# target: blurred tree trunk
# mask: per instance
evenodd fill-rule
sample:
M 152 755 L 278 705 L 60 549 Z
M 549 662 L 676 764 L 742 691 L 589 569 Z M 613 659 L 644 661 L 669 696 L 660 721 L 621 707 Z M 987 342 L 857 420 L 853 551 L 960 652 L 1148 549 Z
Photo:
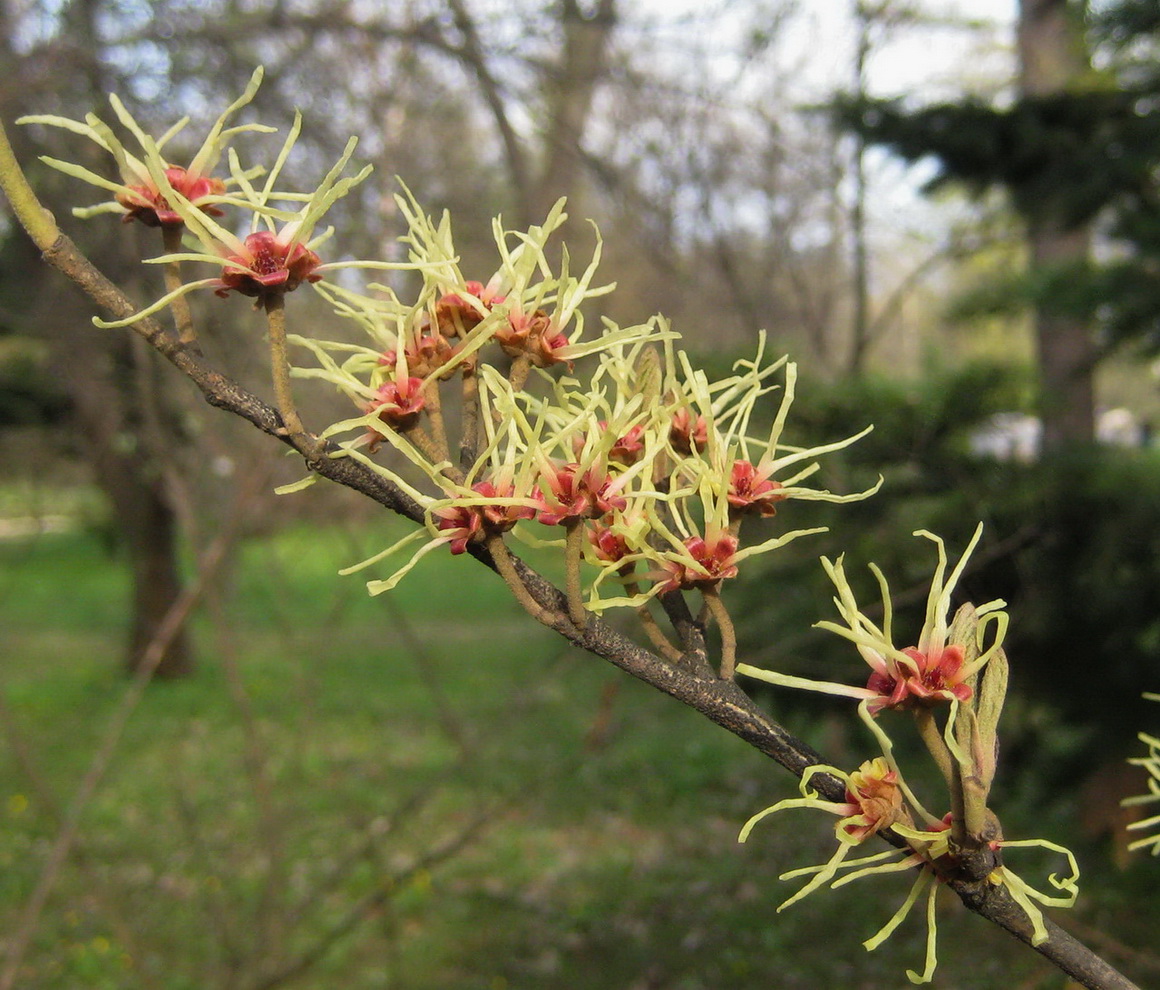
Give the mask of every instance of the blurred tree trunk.
M 1095 348 L 1090 326 L 1085 320 L 1040 305 L 1034 315 L 1040 382 L 1040 413 L 1043 425 L 1043 449 L 1047 454 L 1069 446 L 1089 444 L 1094 440 L 1094 394 Z M 1090 69 L 1082 32 L 1083 24 L 1078 6 L 1065 0 L 1020 0 L 1017 32 L 1020 94 L 1026 97 L 1047 97 L 1071 91 Z M 1089 227 L 1066 227 L 1060 219 L 1046 216 L 1028 219 L 1027 239 L 1032 270 L 1049 271 L 1084 261 L 1091 250 Z
M 616 0 L 599 0 L 586 11 L 577 0 L 562 0 L 557 9 L 560 46 L 553 60 L 542 69 L 542 90 L 544 97 L 544 119 L 541 124 L 542 146 L 531 150 L 517 135 L 496 75 L 482 44 L 480 32 L 464 0 L 446 0 L 463 40 L 456 53 L 476 78 L 480 94 L 492 114 L 502 141 L 510 186 L 524 226 L 540 222 L 559 198 L 566 195 L 575 202 L 584 181 L 582 141 L 591 113 L 595 91 L 607 72 L 609 51 L 617 19 Z M 574 232 L 565 227 L 564 239 Z
M 870 345 L 869 259 L 866 216 L 867 199 L 866 156 L 867 142 L 863 135 L 855 134 L 850 163 L 851 180 L 853 187 L 849 216 L 851 244 L 852 289 L 851 348 L 848 371 L 852 377 L 860 377 L 864 372 Z M 871 31 L 873 20 L 878 11 L 873 10 L 862 0 L 856 0 L 854 7 L 856 34 L 854 74 L 854 95 L 860 100 L 865 98 L 868 90 L 867 65 L 871 51 Z
M 545 82 L 548 116 L 540 173 L 534 188 L 527 199 L 526 208 L 534 218 L 542 218 L 561 195 L 575 196 L 582 185 L 583 177 L 582 139 L 590 116 L 596 88 L 606 73 L 609 47 L 616 21 L 616 0 L 599 0 L 589 15 L 585 13 L 576 0 L 564 0 L 560 9 L 562 45 L 556 65 L 549 69 Z
M 145 431 L 165 421 L 159 410 L 143 408 L 152 398 L 136 387 L 141 361 L 156 361 L 154 354 L 134 355 L 129 335 L 96 331 L 89 322 L 90 310 L 70 293 L 61 294 L 60 287 L 23 234 L 13 233 L 0 283 L 6 309 L 19 319 L 21 332 L 46 340 L 52 347 L 51 363 L 70 404 L 72 431 L 99 487 L 109 501 L 117 543 L 127 551 L 133 580 L 125 669 L 134 671 L 182 587 L 178 557 L 178 518 L 161 462 L 168 444 Z M 1 18 L 0 65 L 5 83 L 0 92 L 0 109 L 7 121 L 36 109 L 36 93 L 47 93 L 65 64 L 69 65 L 78 116 L 97 106 L 106 88 L 95 21 L 101 13 L 99 0 L 75 0 L 62 10 L 60 34 L 25 55 L 12 49 L 14 18 L 6 7 Z M 107 243 L 96 249 L 93 240 L 84 245 L 115 280 L 132 272 L 123 242 L 127 230 L 90 232 Z M 193 656 L 184 628 L 171 641 L 155 671 L 158 677 L 176 677 L 192 671 Z M 70 204 L 56 188 L 41 190 L 57 215 L 67 215 Z M 16 143 L 28 145 L 22 128 L 13 128 Z M 89 162 L 96 171 L 109 168 L 110 162 Z M 21 155 L 28 162 L 35 158 L 30 146 Z
M 74 417 L 97 482 L 109 502 L 118 541 L 128 556 L 132 579 L 132 604 L 125 667 L 131 673 L 137 669 L 169 610 L 181 594 L 178 515 L 157 456 L 159 444 L 144 436 L 146 414 L 139 406 L 148 399 L 139 394 L 132 380 L 140 373 L 129 335 L 97 331 L 85 325 L 85 316 L 69 314 L 59 322 L 58 353 L 69 350 L 69 369 L 65 375 L 73 404 Z M 154 676 L 170 678 L 189 674 L 194 665 L 189 638 L 183 626 L 165 647 Z

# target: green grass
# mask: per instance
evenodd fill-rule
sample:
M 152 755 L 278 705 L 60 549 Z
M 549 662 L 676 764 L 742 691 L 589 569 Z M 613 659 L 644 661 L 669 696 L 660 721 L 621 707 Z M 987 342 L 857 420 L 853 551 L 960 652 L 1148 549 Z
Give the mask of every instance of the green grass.
M 736 830 L 750 814 L 795 790 L 788 776 L 726 733 L 593 658 L 567 648 L 519 613 L 496 578 L 466 559 L 434 554 L 387 600 L 366 597 L 360 575 L 340 579 L 334 573 L 392 538 L 302 527 L 244 544 L 217 612 L 205 610 L 195 623 L 200 669 L 187 680 L 154 684 L 130 720 L 105 780 L 83 813 L 77 846 L 60 873 L 28 955 L 21 985 L 40 988 L 250 988 L 307 952 L 362 903 L 361 921 L 288 986 L 436 990 L 576 990 L 650 986 L 671 990 L 906 986 L 904 968 L 921 966 L 923 930 L 916 917 L 874 955 L 859 947 L 894 911 L 910 883 L 904 876 L 817 894 L 780 916 L 775 909 L 791 888 L 775 879 L 784 870 L 825 860 L 833 843 L 832 822 L 791 811 L 738 846 Z M 14 932 L 66 806 L 126 688 L 119 666 L 125 575 L 95 537 L 81 533 L 0 543 L 0 625 L 6 744 L 0 752 L 0 933 Z M 943 906 L 937 988 L 1063 987 L 1037 958 L 948 901 Z M 1080 910 L 1086 922 L 1144 948 L 1156 931 L 1155 871 L 1100 878 Z M 454 839 L 482 813 L 486 822 L 458 854 L 416 870 L 425 855 Z M 827 750 L 826 725 L 801 727 Z

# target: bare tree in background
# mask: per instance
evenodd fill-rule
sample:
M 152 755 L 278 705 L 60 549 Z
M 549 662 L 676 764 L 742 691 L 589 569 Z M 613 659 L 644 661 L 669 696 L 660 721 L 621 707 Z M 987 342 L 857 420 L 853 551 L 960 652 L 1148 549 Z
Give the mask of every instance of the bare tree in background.
M 179 443 L 171 407 L 162 400 L 166 389 L 156 382 L 156 356 L 126 340 L 92 333 L 79 295 L 57 296 L 43 272 L 36 253 L 22 240 L 10 245 L 0 288 L 16 324 L 47 339 L 57 356 L 53 363 L 71 407 L 72 431 L 80 441 L 62 455 L 78 452 L 89 461 L 94 479 L 108 499 L 113 527 L 127 555 L 133 579 L 126 668 L 133 671 L 183 588 L 178 561 L 179 525 L 169 445 Z M 95 0 L 65 4 L 57 14 L 57 29 L 18 51 L 17 40 L 34 30 L 35 10 L 22 17 L 7 3 L 0 11 L 0 64 L 6 84 L 0 91 L 0 105 L 10 118 L 56 98 L 59 106 L 87 107 L 97 104 L 102 93 L 118 82 L 107 70 L 96 23 L 105 5 Z M 194 658 L 184 628 L 172 636 L 156 669 L 161 677 L 181 676 L 191 670 Z M 101 254 L 115 271 L 132 271 L 123 238 L 94 232 L 89 248 Z M 47 177 L 46 196 L 55 205 L 66 195 L 60 183 Z M 61 77 L 71 84 L 67 91 L 59 86 Z

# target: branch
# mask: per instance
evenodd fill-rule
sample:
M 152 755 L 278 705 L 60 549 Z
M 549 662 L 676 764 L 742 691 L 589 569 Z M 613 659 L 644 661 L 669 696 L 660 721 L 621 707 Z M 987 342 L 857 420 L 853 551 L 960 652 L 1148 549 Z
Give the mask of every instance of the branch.
M 503 144 L 513 189 L 527 193 L 532 187 L 532 176 L 527 153 L 510 120 L 499 86 L 488 65 L 476 26 L 463 0 L 447 0 L 456 26 L 463 38 L 462 45 L 456 49 L 449 49 L 475 76 L 483 97 L 494 119 Z
M 561 636 L 692 708 L 773 759 L 799 778 L 809 768 L 828 761 L 770 717 L 732 681 L 717 676 L 710 670 L 673 664 L 625 637 L 595 615 L 581 629 L 565 621 L 550 623 Z M 414 500 L 366 466 L 343 456 L 337 447 L 289 435 L 277 410 L 212 368 L 174 334 L 148 318 L 135 323 L 132 328 L 197 385 L 210 404 L 244 418 L 258 428 L 299 451 L 311 471 L 347 487 L 416 522 L 423 522 L 423 511 Z M 18 217 L 44 253 L 45 260 L 76 283 L 99 306 L 122 319 L 138 309 L 74 247 L 39 206 L 8 147 L 6 135 L 0 125 L 0 185 L 12 201 Z M 1030 945 L 1034 936 L 1029 918 L 1006 889 L 987 880 L 998 863 L 997 855 L 986 847 L 959 858 L 957 875 L 942 877 L 968 908 Z M 1048 938 L 1034 949 L 1090 990 L 1136 990 L 1135 986 L 1086 947 L 1047 919 Z M 510 560 L 527 594 L 546 617 L 567 616 L 569 607 L 566 594 L 514 555 Z M 832 801 L 844 801 L 845 784 L 830 774 L 815 774 L 810 782 L 822 797 Z M 469 552 L 493 571 L 497 566 L 486 546 L 469 543 Z M 883 836 L 894 845 L 905 846 L 904 838 L 883 832 Z

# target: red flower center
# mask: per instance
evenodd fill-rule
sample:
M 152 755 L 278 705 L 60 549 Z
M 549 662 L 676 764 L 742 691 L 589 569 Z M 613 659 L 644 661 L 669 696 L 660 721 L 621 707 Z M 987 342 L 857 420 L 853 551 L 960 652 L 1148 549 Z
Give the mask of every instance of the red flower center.
M 901 651 L 911 663 L 894 660 L 888 662 L 888 672 L 874 671 L 865 685 L 878 696 L 870 702 L 869 708 L 872 714 L 884 708 L 910 708 L 950 701 L 953 697 L 963 701 L 970 700 L 972 689 L 960 679 L 964 656 L 962 648 L 954 643 L 924 652 L 912 646 Z
M 231 290 L 261 300 L 269 296 L 294 291 L 303 281 L 318 282 L 322 277 L 314 271 L 321 263 L 320 257 L 300 242 L 284 243 L 272 231 L 258 231 L 246 237 L 244 243 L 245 253 L 228 256 L 215 294 L 225 298 Z
M 136 220 L 150 227 L 181 227 L 184 221 L 154 185 L 135 185 L 116 195 L 115 199 L 127 211 L 122 221 L 127 223 Z M 224 212 L 212 205 L 202 205 L 200 201 L 210 196 L 223 194 L 226 186 L 222 180 L 193 174 L 181 167 L 171 166 L 165 170 L 166 177 L 172 188 L 208 215 L 222 216 Z

